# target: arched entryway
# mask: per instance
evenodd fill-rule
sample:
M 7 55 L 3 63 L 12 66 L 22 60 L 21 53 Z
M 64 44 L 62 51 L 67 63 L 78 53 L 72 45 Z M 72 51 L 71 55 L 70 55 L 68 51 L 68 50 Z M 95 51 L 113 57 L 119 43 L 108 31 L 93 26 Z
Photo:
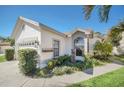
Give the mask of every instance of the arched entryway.
M 75 56 L 78 58 L 76 59 L 81 59 L 83 57 L 84 53 L 84 38 L 82 37 L 76 37 L 78 38 L 74 39 L 74 47 L 76 54 L 75 52 Z

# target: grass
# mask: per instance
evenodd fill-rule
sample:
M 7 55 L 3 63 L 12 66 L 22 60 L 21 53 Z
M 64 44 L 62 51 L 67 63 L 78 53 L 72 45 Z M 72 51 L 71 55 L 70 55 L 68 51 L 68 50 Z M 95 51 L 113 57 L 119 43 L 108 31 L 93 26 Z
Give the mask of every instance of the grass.
M 122 55 L 118 56 L 113 56 L 112 58 L 119 61 L 124 63 L 124 56 L 120 56 Z
M 0 58 L 0 63 L 3 62 L 5 62 L 6 61 L 5 56 L 6 55 L 1 55 Z
M 105 74 L 92 78 L 88 80 L 77 83 L 70 85 L 72 87 L 124 87 L 124 67 L 123 67 L 119 69 Z
M 109 60 L 98 60 L 98 63 L 94 63 L 95 68 L 97 66 L 101 66 L 105 65 L 109 63 L 111 63 L 111 61 Z

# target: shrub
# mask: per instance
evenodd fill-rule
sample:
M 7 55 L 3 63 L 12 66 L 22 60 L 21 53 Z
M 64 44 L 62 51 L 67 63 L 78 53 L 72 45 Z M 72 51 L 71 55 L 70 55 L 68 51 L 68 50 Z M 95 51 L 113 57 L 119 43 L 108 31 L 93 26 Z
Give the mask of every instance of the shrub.
M 42 77 L 47 77 L 49 72 L 47 68 L 43 68 L 41 69 L 37 69 L 36 74 L 37 76 Z
M 94 58 L 92 58 L 93 66 L 98 66 L 103 64 L 103 62 Z
M 50 60 L 47 65 L 48 65 L 48 68 L 51 69 L 55 66 L 54 65 L 53 61 Z
M 90 68 L 92 68 L 94 66 L 98 66 L 103 65 L 106 61 L 107 63 L 111 61 L 108 60 L 106 60 L 104 61 L 105 60 L 100 60 L 89 56 L 85 56 L 85 60 L 84 65 L 85 69 Z
M 84 69 L 91 68 L 93 68 L 93 60 L 94 59 L 90 58 L 90 56 L 85 56 L 84 65 Z
M 73 67 L 75 67 L 79 69 L 79 70 L 83 70 L 84 66 L 84 62 L 79 63 L 81 62 L 77 63 L 73 63 L 72 66 Z
M 57 60 L 53 59 L 54 60 L 49 60 L 47 64 L 48 69 L 52 69 L 56 66 Z
M 14 58 L 14 49 L 6 49 L 5 52 L 5 57 L 7 61 L 13 60 Z
M 56 66 L 66 65 L 68 61 L 69 63 L 71 61 L 71 57 L 67 55 L 63 55 L 65 56 L 61 56 L 59 57 L 48 61 L 47 65 L 48 69 L 52 69 Z
M 32 75 L 36 72 L 37 58 L 38 57 L 37 54 L 36 50 L 32 49 L 22 49 L 18 51 L 19 59 L 19 65 L 20 69 L 22 72 L 23 73 L 26 75 Z
M 112 49 L 112 45 L 109 43 L 105 41 L 101 42 L 96 42 L 95 46 L 94 47 L 94 57 L 100 59 L 105 59 L 105 61 L 108 57 L 109 56 L 111 55 Z
M 70 62 L 71 61 L 71 57 L 67 55 L 63 55 L 65 56 L 61 56 L 57 58 L 57 63 L 55 64 L 59 66 L 60 65 L 66 64 L 66 62 Z
M 66 73 L 63 69 L 62 71 L 62 67 L 55 67 L 52 71 L 53 74 L 56 75 L 62 75 Z
M 52 71 L 53 74 L 56 75 L 60 75 L 74 73 L 72 72 L 78 71 L 78 69 L 73 67 L 63 66 L 61 67 L 55 67 Z

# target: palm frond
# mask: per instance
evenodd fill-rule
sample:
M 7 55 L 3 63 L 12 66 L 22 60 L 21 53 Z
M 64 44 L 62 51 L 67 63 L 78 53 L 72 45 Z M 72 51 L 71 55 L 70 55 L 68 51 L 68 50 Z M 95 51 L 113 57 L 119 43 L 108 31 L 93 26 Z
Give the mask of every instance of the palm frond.
M 120 21 L 122 22 L 119 22 L 119 24 L 115 26 L 113 26 L 110 30 L 108 34 L 108 41 L 109 39 L 111 43 L 115 46 L 119 46 L 121 44 L 119 42 L 122 38 L 122 33 L 124 30 L 124 21 Z
M 95 6 L 96 5 L 84 5 L 83 8 L 84 16 L 87 21 L 90 17 L 93 10 Z
M 99 12 L 100 22 L 107 22 L 109 17 L 109 13 L 111 9 L 112 5 L 103 5 L 99 7 Z

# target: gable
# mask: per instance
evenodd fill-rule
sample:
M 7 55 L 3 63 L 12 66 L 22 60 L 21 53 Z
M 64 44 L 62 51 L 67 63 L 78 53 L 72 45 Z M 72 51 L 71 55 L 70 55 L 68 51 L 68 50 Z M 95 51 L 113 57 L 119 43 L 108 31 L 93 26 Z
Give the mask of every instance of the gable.
M 37 30 L 29 26 L 30 25 L 24 25 L 21 27 L 25 26 L 23 27 L 25 28 L 21 28 L 20 35 L 15 39 L 20 40 L 32 38 L 37 38 L 39 36 L 40 32 Z
M 85 33 L 83 32 L 77 31 L 73 34 L 72 35 L 73 40 L 74 39 L 78 37 L 86 38 L 85 37 Z
M 32 20 L 21 17 L 19 17 L 17 21 L 16 25 L 11 35 L 12 38 L 15 38 L 17 34 L 17 30 L 18 32 L 22 24 L 25 24 L 39 31 L 42 31 L 42 29 L 52 32 L 55 34 L 57 34 L 61 36 L 65 37 L 67 36 L 63 33 L 57 31 L 45 25 L 38 22 L 32 21 Z
M 68 33 L 67 34 L 68 37 L 70 37 L 74 35 L 74 34 L 78 32 L 79 33 L 84 33 L 82 34 L 86 35 L 90 34 L 88 35 L 92 34 L 92 30 L 86 30 L 78 28 L 79 29 L 76 29 Z
M 26 25 L 37 30 L 39 30 L 41 29 L 37 26 L 31 23 L 25 21 L 20 18 L 19 17 L 16 23 L 16 25 L 11 35 L 11 39 L 12 38 L 16 39 L 18 36 L 18 34 L 20 34 L 22 30 L 22 28 L 25 24 Z

